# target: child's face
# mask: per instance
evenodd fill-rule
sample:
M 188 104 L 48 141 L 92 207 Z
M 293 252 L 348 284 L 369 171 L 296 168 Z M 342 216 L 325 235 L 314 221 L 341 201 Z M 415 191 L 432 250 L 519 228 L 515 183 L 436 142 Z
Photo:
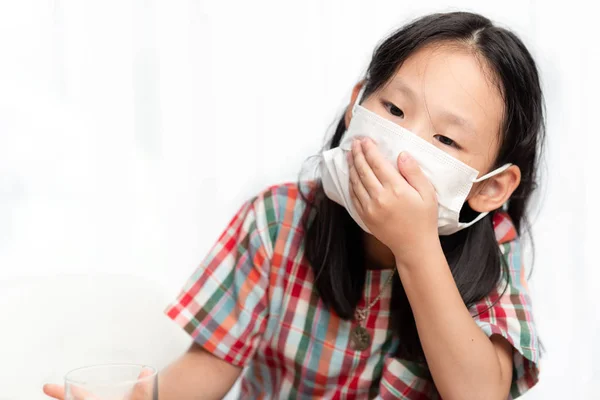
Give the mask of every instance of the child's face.
M 404 127 L 475 169 L 483 173 L 492 169 L 499 146 L 499 136 L 503 115 L 504 104 L 499 90 L 492 81 L 492 74 L 481 60 L 466 50 L 456 46 L 438 44 L 425 47 L 411 55 L 404 63 L 389 83 L 365 99 L 362 105 L 377 114 Z

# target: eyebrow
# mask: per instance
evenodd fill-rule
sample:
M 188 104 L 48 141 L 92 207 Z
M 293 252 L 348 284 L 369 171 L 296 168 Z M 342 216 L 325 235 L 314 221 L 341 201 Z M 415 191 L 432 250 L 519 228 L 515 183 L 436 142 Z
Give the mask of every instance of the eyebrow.
M 415 92 L 407 85 L 402 82 L 398 81 L 394 83 L 394 89 L 403 93 L 412 100 L 415 100 L 416 98 Z
M 453 125 L 458 127 L 465 128 L 470 134 L 475 134 L 475 130 L 472 124 L 467 119 L 449 111 L 445 110 L 440 113 L 440 118 L 450 125 Z M 412 100 L 416 100 L 416 96 L 415 92 L 411 87 L 400 81 L 396 81 L 393 87 L 394 89 L 403 93 Z
M 440 117 L 440 118 L 444 119 L 449 125 L 453 125 L 464 128 L 471 134 L 475 134 L 475 130 L 472 124 L 466 119 L 460 116 L 449 111 L 442 111 Z

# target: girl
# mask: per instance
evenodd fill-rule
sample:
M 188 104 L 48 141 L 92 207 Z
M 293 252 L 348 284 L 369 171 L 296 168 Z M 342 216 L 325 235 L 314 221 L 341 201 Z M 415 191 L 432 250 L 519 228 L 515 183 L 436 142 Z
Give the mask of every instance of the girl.
M 543 102 L 537 68 L 529 52 L 515 34 L 493 25 L 487 18 L 469 12 L 428 15 L 396 31 L 376 48 L 364 79 L 354 87 L 352 98 L 321 160 L 321 180 L 273 186 L 243 205 L 177 299 L 165 312 L 195 339 L 189 351 L 160 374 L 159 399 L 222 398 L 242 372 L 241 398 L 507 399 L 520 396 L 538 381 L 539 346 L 520 255 L 519 235 L 525 228 L 525 210 L 535 185 L 537 163 L 543 138 Z M 46 392 L 57 395 L 57 387 L 46 387 Z

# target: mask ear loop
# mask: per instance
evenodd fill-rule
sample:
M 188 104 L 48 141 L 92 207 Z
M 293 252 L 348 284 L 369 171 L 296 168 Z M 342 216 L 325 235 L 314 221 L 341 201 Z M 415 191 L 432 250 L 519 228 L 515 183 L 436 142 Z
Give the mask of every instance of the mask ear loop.
M 467 228 L 473 225 L 489 214 L 489 212 L 481 212 L 476 218 L 469 222 L 459 222 L 460 225 L 462 229 Z
M 505 171 L 511 166 L 514 165 L 511 163 L 507 163 L 501 167 L 496 170 L 489 173 L 473 181 L 476 182 L 480 182 L 493 176 L 501 173 Z M 510 200 L 509 198 L 502 206 L 501 209 L 506 212 L 508 211 L 508 207 Z
M 512 163 L 508 163 L 495 170 L 488 173 L 489 174 L 484 175 L 481 177 L 474 180 L 473 179 L 474 184 L 485 180 L 491 177 L 499 174 L 505 171 L 511 166 L 513 165 Z
M 507 169 L 514 164 L 508 163 L 501 167 L 473 181 L 475 183 L 483 181 L 491 177 L 499 174 L 507 170 Z M 481 212 L 476 218 L 469 222 L 463 223 L 458 223 L 462 230 L 463 229 L 467 228 L 473 225 L 490 213 L 488 212 Z

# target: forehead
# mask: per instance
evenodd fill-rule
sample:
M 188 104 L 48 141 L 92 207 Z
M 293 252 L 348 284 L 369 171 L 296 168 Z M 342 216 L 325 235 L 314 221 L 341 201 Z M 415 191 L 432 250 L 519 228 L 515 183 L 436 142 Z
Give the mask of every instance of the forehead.
M 499 133 L 503 115 L 504 103 L 500 92 L 494 80 L 494 75 L 485 62 L 467 47 L 454 44 L 436 44 L 422 47 L 408 57 L 385 88 L 414 93 L 415 101 L 426 104 L 428 110 L 433 113 L 458 115 L 468 121 L 478 135 L 492 135 L 496 137 Z

